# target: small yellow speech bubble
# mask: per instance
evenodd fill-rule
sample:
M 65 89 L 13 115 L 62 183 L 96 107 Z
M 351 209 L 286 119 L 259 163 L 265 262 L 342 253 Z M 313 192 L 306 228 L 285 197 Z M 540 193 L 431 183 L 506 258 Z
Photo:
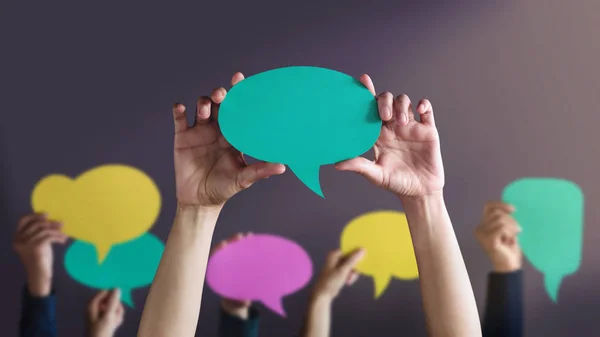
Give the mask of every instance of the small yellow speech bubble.
M 343 253 L 348 253 L 360 247 L 366 249 L 366 254 L 363 260 L 357 264 L 356 269 L 359 273 L 373 277 L 375 286 L 375 299 L 379 298 L 388 286 L 392 277 L 407 280 L 418 279 L 418 270 L 411 237 L 405 213 L 394 211 L 376 211 L 364 214 L 355 218 L 345 227 L 341 236 L 341 249 Z
M 154 223 L 158 217 L 161 205 L 161 197 L 158 188 L 151 178 L 138 169 L 128 166 L 115 164 L 99 166 L 85 172 L 74 179 L 68 177 L 64 175 L 54 174 L 45 177 L 37 183 L 32 193 L 31 200 L 34 211 L 47 213 L 49 218 L 63 223 L 62 230 L 65 234 L 78 240 L 90 243 L 95 246 L 99 264 L 105 259 L 112 245 L 128 241 L 145 233 Z

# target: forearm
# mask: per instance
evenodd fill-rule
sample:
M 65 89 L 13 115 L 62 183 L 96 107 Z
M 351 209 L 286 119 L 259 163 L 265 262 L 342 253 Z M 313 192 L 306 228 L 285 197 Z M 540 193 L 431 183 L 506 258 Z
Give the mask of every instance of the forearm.
M 329 337 L 330 333 L 331 317 L 331 308 L 332 300 L 324 296 L 313 295 L 309 303 L 309 305 L 301 333 L 301 337 Z
M 139 329 L 138 336 L 145 337 L 149 336 L 168 337 L 175 336 L 179 337 L 194 336 L 196 328 L 201 304 L 202 292 L 210 247 L 214 229 L 220 210 L 200 208 L 184 208 L 178 207 L 177 213 L 145 305 Z
M 402 199 L 408 221 L 414 247 L 419 273 L 423 303 L 429 335 L 433 337 L 460 337 L 467 336 L 472 337 L 481 336 L 481 329 L 475 300 L 468 275 L 445 204 L 442 193 L 435 195 L 417 199 Z

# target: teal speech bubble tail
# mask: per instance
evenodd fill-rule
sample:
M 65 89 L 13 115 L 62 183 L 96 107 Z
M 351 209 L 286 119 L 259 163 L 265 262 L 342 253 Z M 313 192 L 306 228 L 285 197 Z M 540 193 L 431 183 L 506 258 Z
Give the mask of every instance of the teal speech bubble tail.
M 544 278 L 544 284 L 547 292 L 551 299 L 554 303 L 557 303 L 558 299 L 558 294 L 560 286 L 562 282 L 563 277 L 562 276 L 558 276 L 546 274 Z
M 134 308 L 134 304 L 132 296 L 132 290 L 130 289 L 121 289 L 121 301 L 131 308 Z
M 319 174 L 320 172 L 320 166 L 298 165 L 289 165 L 293 173 L 310 189 L 315 193 L 323 198 L 325 198 L 321 189 Z

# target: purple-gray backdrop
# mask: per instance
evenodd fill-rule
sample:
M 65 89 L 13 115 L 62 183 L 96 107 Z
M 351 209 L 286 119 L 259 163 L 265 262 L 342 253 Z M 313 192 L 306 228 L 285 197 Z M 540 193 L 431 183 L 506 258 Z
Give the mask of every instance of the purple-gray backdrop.
M 57 172 L 74 176 L 85 170 L 106 163 L 122 163 L 142 168 L 159 184 L 164 201 L 160 218 L 151 231 L 165 240 L 174 212 L 171 103 L 178 100 L 192 107 L 196 98 L 227 84 L 235 70 L 249 75 L 285 65 L 313 65 L 333 68 L 355 76 L 370 73 L 378 89 L 407 94 L 415 100 L 425 95 L 433 101 L 441 134 L 447 179 L 446 198 L 481 310 L 489 263 L 471 234 L 486 200 L 498 198 L 504 185 L 521 176 L 556 176 L 573 180 L 583 187 L 587 202 L 583 262 L 579 273 L 564 280 L 557 304 L 552 304 L 542 287 L 542 276 L 526 262 L 526 331 L 528 336 L 597 336 L 600 307 L 600 248 L 595 244 L 600 238 L 597 222 L 600 193 L 596 177 L 600 167 L 596 153 L 600 76 L 599 2 L 550 0 L 476 1 L 345 1 L 295 2 L 277 1 L 201 2 L 114 1 L 95 3 L 76 1 L 5 1 L 0 6 L 0 120 L 2 271 L 1 335 L 15 336 L 24 272 L 9 247 L 18 216 L 30 211 L 30 193 L 35 182 L 47 173 Z M 327 251 L 337 246 L 342 228 L 353 216 L 376 209 L 400 209 L 394 197 L 369 185 L 364 179 L 326 167 L 321 170 L 325 202 L 308 190 L 291 173 L 260 183 L 229 201 L 214 236 L 219 240 L 237 231 L 271 232 L 288 236 L 306 247 L 319 269 Z M 418 282 L 393 281 L 381 300 L 372 300 L 372 281 L 365 278 L 339 296 L 334 308 L 333 336 L 425 336 Z M 80 336 L 83 330 L 84 306 L 93 292 L 70 279 L 61 263 L 65 248 L 58 247 L 55 283 L 59 295 L 58 312 L 60 336 Z M 300 325 L 308 289 L 284 299 L 289 318 L 282 319 L 263 309 L 263 336 L 291 336 Z M 217 323 L 218 297 L 206 289 L 197 335 L 215 336 Z M 135 336 L 147 288 L 134 291 L 136 308 L 129 311 L 118 336 Z

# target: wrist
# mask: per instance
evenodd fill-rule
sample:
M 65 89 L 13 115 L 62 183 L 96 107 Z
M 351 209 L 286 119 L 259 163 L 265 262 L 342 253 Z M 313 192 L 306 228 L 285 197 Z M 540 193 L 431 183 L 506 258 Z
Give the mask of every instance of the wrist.
M 222 207 L 212 206 L 190 205 L 184 205 L 178 204 L 177 207 L 175 219 L 175 223 L 181 223 L 198 225 L 199 224 L 215 224 L 221 211 Z
M 454 235 L 452 226 L 445 204 L 443 194 L 441 191 L 437 193 L 419 197 L 402 197 L 401 199 L 411 235 L 415 252 L 422 249 L 429 250 L 431 245 L 449 235 Z
M 506 274 L 510 273 L 515 272 L 522 269 L 522 268 L 521 264 L 507 263 L 498 263 L 493 265 L 493 272 L 498 273 L 502 273 Z
M 50 295 L 52 286 L 52 280 L 51 276 L 45 276 L 43 277 L 29 274 L 27 278 L 27 287 L 29 292 L 31 296 L 36 297 L 46 297 Z
M 310 305 L 313 306 L 331 305 L 333 301 L 333 296 L 325 292 L 317 291 L 315 291 L 310 298 Z

